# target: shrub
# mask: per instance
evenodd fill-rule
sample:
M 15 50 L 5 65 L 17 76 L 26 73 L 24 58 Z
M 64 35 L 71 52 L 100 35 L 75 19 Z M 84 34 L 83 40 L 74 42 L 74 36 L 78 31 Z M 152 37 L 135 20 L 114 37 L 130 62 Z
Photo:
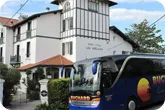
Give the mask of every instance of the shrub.
M 45 103 L 46 104 L 41 104 L 36 106 L 35 110 L 50 110 L 50 106 L 49 106 Z
M 31 74 L 33 72 L 29 69 L 27 70 L 26 71 L 27 76 Z
M 39 86 L 39 83 L 29 79 L 28 77 L 27 80 L 27 95 L 28 99 L 33 100 L 39 100 L 40 96 L 39 92 L 40 94 L 40 89 L 41 88 L 36 86 L 38 85 Z
M 59 79 L 51 80 L 48 84 L 48 101 L 50 105 L 50 107 L 53 107 L 51 108 L 56 107 L 53 109 L 62 110 L 68 110 L 68 104 L 69 88 L 69 83 L 70 79 L 69 78 L 67 79 Z

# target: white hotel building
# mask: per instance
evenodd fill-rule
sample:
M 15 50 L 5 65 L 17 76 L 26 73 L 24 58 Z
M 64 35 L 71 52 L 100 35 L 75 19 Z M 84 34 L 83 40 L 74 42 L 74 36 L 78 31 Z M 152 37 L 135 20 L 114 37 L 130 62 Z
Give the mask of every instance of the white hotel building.
M 10 27 L 8 27 L 10 32 L 5 33 L 6 41 L 0 44 L 0 49 L 4 45 L 6 45 L 4 49 L 0 51 L 0 59 L 3 57 L 4 60 L 0 62 L 10 65 L 15 66 L 20 66 L 19 70 L 24 71 L 28 69 L 32 69 L 36 67 L 37 64 L 42 64 L 43 60 L 47 59 L 51 62 L 49 58 L 51 58 L 52 62 L 55 61 L 52 57 L 59 55 L 62 56 L 57 58 L 66 60 L 63 62 L 64 66 L 67 60 L 73 62 L 94 57 L 117 54 L 122 54 L 132 52 L 133 48 L 137 48 L 139 46 L 130 39 L 118 29 L 114 26 L 109 27 L 109 22 L 110 18 L 109 15 L 110 11 L 109 8 L 117 3 L 107 0 L 55 0 L 51 3 L 59 6 L 59 10 L 51 11 L 47 10 L 46 12 L 35 14 L 17 23 Z M 61 71 L 60 67 L 59 68 L 59 77 Z M 58 66 L 62 66 L 63 65 L 55 65 Z M 53 63 L 50 65 L 53 66 Z

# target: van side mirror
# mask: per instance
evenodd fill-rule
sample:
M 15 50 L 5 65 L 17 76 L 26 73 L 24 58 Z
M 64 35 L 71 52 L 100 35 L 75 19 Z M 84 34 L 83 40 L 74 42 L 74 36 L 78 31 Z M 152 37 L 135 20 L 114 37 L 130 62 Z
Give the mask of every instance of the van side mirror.
M 94 76 L 97 72 L 97 69 L 99 62 L 93 62 L 92 67 L 92 72 Z

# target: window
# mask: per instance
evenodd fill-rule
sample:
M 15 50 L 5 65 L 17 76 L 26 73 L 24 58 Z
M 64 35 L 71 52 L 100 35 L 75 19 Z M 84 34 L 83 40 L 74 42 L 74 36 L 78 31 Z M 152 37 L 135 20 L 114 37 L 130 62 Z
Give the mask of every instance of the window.
M 113 51 L 113 55 L 117 54 L 116 53 L 116 51 Z
M 30 55 L 30 42 L 27 42 L 27 48 L 26 57 L 29 57 Z
M 65 31 L 65 20 L 63 20 L 63 31 Z
M 99 7 L 99 3 L 98 0 L 89 0 L 89 10 L 96 11 L 98 11 Z
M 63 43 L 62 46 L 62 55 L 68 54 L 71 55 L 73 54 L 73 42 L 65 42 L 67 43 Z
M 69 20 L 69 28 L 70 30 L 73 29 L 73 18 L 72 16 Z
M 127 51 L 122 51 L 122 54 L 129 54 L 129 52 Z
M 69 11 L 71 9 L 70 6 L 70 2 L 66 2 L 68 3 L 65 3 L 64 8 L 64 12 L 67 11 Z
M 31 29 L 31 22 L 28 22 L 27 29 L 29 32 Z
M 52 68 L 52 75 L 53 79 L 58 79 L 59 77 L 59 68 Z
M 17 56 L 19 56 L 19 51 L 20 47 L 21 46 L 17 45 Z
M 18 27 L 17 35 L 20 35 L 21 29 L 22 28 Z
M 113 36 L 113 41 L 115 41 L 116 36 Z
M 63 20 L 63 31 L 69 30 L 73 29 L 73 17 L 69 17 L 71 18 L 65 18 L 67 19 Z
M 3 55 L 3 48 L 1 46 L 0 51 L 0 57 L 4 56 Z
M 66 54 L 70 54 L 70 42 L 67 42 L 65 46 L 66 46 Z
M 159 59 L 153 59 L 154 66 L 155 68 L 154 67 L 155 71 L 155 75 L 157 75 L 165 72 L 165 66 L 164 68 L 165 64 L 165 60 Z
M 68 69 L 65 69 L 65 78 L 70 78 L 71 69 L 70 68 L 66 68 Z
M 122 74 L 122 77 L 138 77 L 143 76 L 152 75 L 154 71 L 154 65 L 152 60 L 150 59 L 145 59 L 133 58 L 135 59 L 130 59 L 127 63 Z
M 3 38 L 3 32 L 1 32 L 1 34 L 0 38 Z
M 54 79 L 58 79 L 59 77 L 59 68 L 46 68 L 46 72 L 47 78 L 52 79 L 50 78 Z
M 19 40 L 20 42 L 20 37 L 21 29 L 22 28 L 18 27 L 16 38 L 17 43 Z

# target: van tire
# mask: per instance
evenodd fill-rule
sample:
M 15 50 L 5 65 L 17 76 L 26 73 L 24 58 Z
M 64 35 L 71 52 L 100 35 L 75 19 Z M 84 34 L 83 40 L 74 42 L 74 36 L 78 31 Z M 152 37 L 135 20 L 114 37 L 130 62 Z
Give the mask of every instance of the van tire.
M 131 96 L 128 100 L 127 105 L 127 110 L 138 110 L 138 104 L 136 98 L 132 97 Z

